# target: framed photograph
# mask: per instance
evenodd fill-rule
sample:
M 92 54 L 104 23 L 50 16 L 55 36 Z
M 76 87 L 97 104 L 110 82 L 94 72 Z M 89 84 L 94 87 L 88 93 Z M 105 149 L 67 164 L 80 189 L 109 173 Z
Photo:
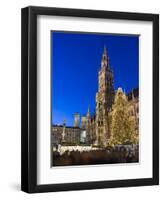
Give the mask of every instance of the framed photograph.
M 30 6 L 22 9 L 22 84 L 22 134 L 21 175 L 22 181 L 21 186 L 22 190 L 29 193 L 59 191 L 108 188 L 136 186 L 159 185 L 159 16 L 155 14 L 133 13 L 105 11 L 39 7 Z

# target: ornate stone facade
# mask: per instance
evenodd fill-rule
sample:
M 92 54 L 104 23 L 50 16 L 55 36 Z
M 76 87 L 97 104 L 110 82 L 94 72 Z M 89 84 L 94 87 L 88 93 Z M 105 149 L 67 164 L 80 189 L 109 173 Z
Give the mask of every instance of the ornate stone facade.
M 128 99 L 128 107 L 130 115 L 130 117 L 132 117 L 135 121 L 136 126 L 135 127 L 135 132 L 138 138 L 139 134 L 139 92 L 138 87 L 137 89 L 133 89 L 133 91 L 127 95 Z
M 104 47 L 104 51 L 102 56 L 101 67 L 101 68 L 98 75 L 98 91 L 96 94 L 96 116 L 95 121 L 96 125 L 95 129 L 96 137 L 96 144 L 104 144 L 109 137 L 110 133 L 109 128 L 109 113 L 111 112 L 113 103 L 114 101 L 114 77 L 113 72 L 110 67 L 110 59 L 109 59 L 106 47 Z

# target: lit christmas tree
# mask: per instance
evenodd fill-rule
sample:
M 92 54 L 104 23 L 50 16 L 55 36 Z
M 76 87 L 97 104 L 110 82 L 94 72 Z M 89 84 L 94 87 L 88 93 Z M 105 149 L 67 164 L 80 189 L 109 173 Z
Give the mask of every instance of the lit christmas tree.
M 112 116 L 111 135 L 109 142 L 109 145 L 114 146 L 114 145 L 125 144 L 134 144 L 136 143 L 135 130 L 135 123 L 134 119 L 130 117 L 128 109 L 128 103 L 126 95 L 123 92 L 121 88 L 118 88 L 118 90 L 115 97 L 115 101 L 113 107 Z

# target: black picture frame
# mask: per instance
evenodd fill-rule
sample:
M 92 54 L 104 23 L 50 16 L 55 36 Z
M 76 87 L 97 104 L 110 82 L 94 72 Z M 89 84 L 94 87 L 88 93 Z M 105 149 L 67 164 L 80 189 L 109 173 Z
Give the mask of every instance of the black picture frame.
M 124 12 L 103 11 L 93 10 L 71 9 L 59 8 L 41 7 L 29 6 L 31 7 L 22 8 L 21 15 L 21 90 L 21 190 L 30 193 L 63 191 L 74 190 L 95 189 L 106 188 L 125 187 L 136 186 L 159 185 L 159 14 L 153 14 L 132 13 Z M 37 16 L 39 15 L 64 16 L 92 18 L 133 20 L 144 21 L 151 21 L 153 24 L 153 178 L 145 178 L 125 180 L 102 181 L 88 182 L 55 184 L 37 185 L 37 120 Z

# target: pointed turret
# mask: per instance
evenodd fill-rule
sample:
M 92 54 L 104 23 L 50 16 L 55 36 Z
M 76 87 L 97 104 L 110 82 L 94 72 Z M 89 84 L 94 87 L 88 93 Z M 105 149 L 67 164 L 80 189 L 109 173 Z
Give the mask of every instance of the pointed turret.
M 104 44 L 104 49 L 102 57 L 101 66 L 102 67 L 110 67 L 109 60 L 108 52 L 106 47 Z
M 89 117 L 90 119 L 90 106 L 89 104 L 87 114 L 87 119 Z
M 74 127 L 79 127 L 80 125 L 80 114 L 79 113 L 75 113 L 74 118 Z
M 132 91 L 132 99 L 134 102 L 135 98 L 134 93 L 134 88 Z
M 103 55 L 106 55 L 107 57 L 107 48 L 105 44 L 104 46 L 104 50 Z

